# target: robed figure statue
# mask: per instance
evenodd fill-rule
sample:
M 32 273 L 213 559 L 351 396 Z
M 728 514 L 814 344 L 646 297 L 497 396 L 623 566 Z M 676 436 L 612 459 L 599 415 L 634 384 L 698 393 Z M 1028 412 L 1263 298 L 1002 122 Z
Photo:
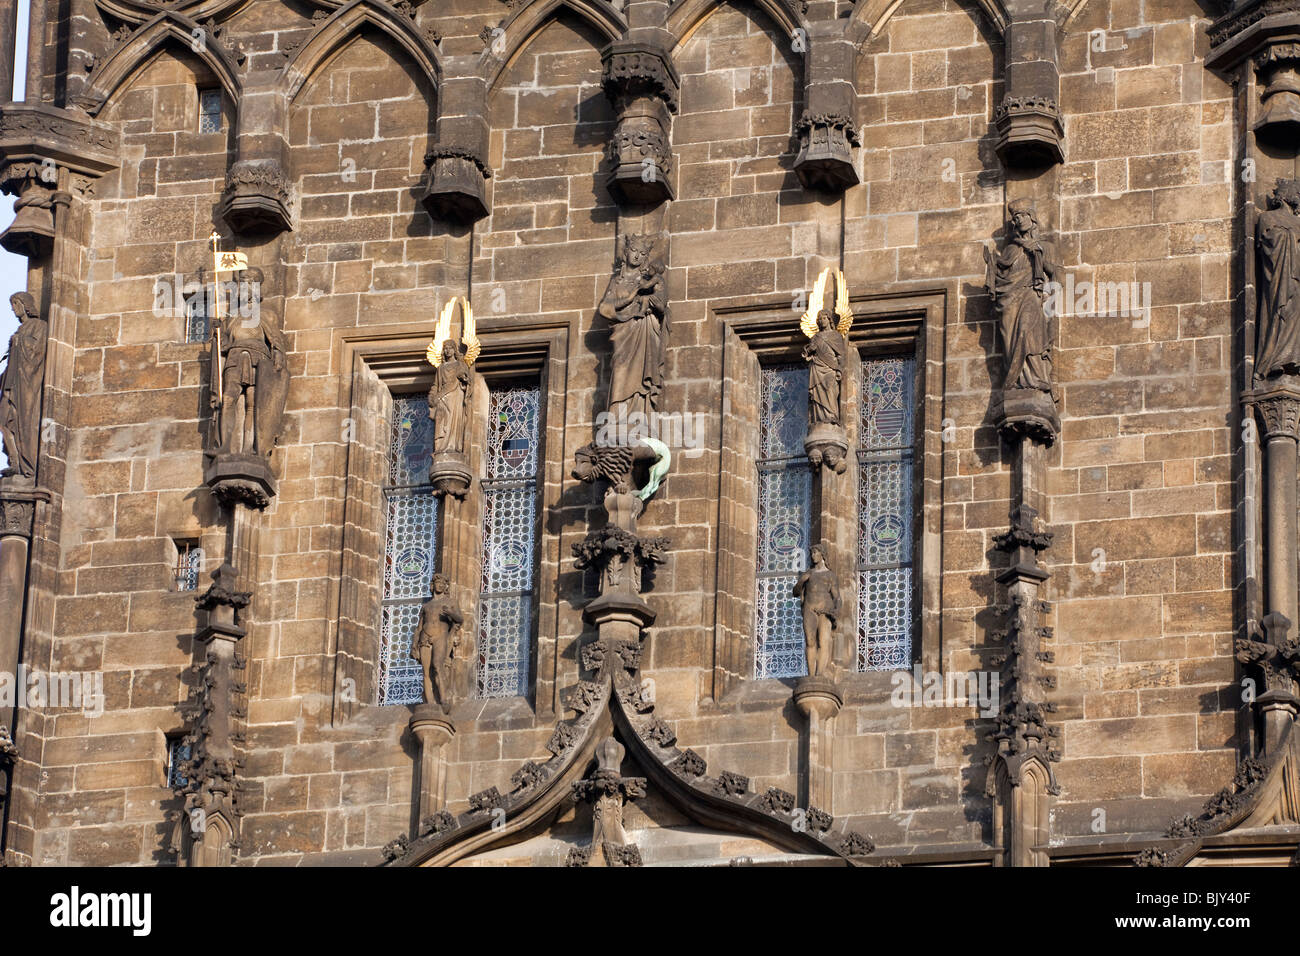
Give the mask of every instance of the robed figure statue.
M 1009 237 L 1001 253 L 994 258 L 985 247 L 985 256 L 988 267 L 988 290 L 998 310 L 1001 340 L 1006 362 L 1003 386 L 1004 390 L 1029 389 L 1050 392 L 1052 375 L 1052 340 L 1049 316 L 1044 304 L 1059 268 L 1054 246 L 1038 237 L 1038 223 L 1035 208 L 1029 200 L 1016 200 L 1009 204 Z
M 668 302 L 662 255 L 656 254 L 659 235 L 624 235 L 615 271 L 597 310 L 611 325 L 611 369 L 608 407 L 610 415 L 623 420 L 635 412 L 648 418 L 657 408 L 664 377 L 665 349 L 668 331 Z
M 429 414 L 433 422 L 433 454 L 438 455 L 446 452 L 463 453 L 470 398 L 470 366 L 461 358 L 461 348 L 455 340 L 448 338 L 442 342 L 441 361 L 436 368 L 434 384 L 428 395 Z
M 279 437 L 289 384 L 286 341 L 275 314 L 261 305 L 259 296 L 255 292 L 251 297 L 240 295 L 240 302 L 252 302 L 251 314 L 242 314 L 248 309 L 234 310 L 215 323 L 212 343 L 214 368 L 220 367 L 220 391 L 211 394 L 211 406 L 219 412 L 219 426 L 215 451 L 223 455 L 268 457 Z M 239 274 L 238 284 L 251 283 L 256 290 L 261 276 L 251 271 Z
M 837 328 L 833 314 L 828 309 L 821 309 L 817 316 L 817 332 L 804 347 L 802 355 L 809 364 L 809 413 L 810 425 L 827 424 L 841 425 L 841 393 L 847 344 L 845 337 Z
M 1270 208 L 1259 215 L 1256 232 L 1259 296 L 1257 345 L 1255 361 L 1255 377 L 1261 380 L 1278 374 L 1300 374 L 1300 181 L 1279 179 L 1269 202 Z
M 0 375 L 0 434 L 10 464 L 5 473 L 34 479 L 40 443 L 41 401 L 47 348 L 48 324 L 38 313 L 34 297 L 28 292 L 17 292 L 10 297 L 11 305 L 20 325 L 9 341 L 5 369 Z

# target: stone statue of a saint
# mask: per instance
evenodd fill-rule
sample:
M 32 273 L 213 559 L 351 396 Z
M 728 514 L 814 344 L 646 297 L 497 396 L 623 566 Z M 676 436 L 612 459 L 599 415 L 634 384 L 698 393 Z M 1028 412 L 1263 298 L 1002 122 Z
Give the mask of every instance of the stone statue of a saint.
M 1291 375 L 1300 373 L 1300 180 L 1279 179 L 1269 202 L 1270 208 L 1259 215 L 1256 233 L 1259 295 L 1258 325 L 1255 373 L 1256 380 L 1284 374 Z
M 824 547 L 816 543 L 810 550 L 811 567 L 798 578 L 793 590 L 794 597 L 801 599 L 808 677 L 829 677 L 833 646 L 833 632 L 840 613 L 840 597 L 836 576 L 826 563 Z
M 662 256 L 656 254 L 659 235 L 624 235 L 615 272 L 598 307 L 598 313 L 611 324 L 611 369 L 608 407 L 610 416 L 624 421 L 636 412 L 648 419 L 657 406 L 663 385 L 666 343 L 668 332 L 668 301 Z
M 0 374 L 0 433 L 10 463 L 5 473 L 34 479 L 39 451 L 42 394 L 47 348 L 48 324 L 38 313 L 34 297 L 25 291 L 11 295 L 10 302 L 20 326 L 10 339 L 4 372 Z
M 464 453 L 466 427 L 470 399 L 470 367 L 462 358 L 459 344 L 449 337 L 441 345 L 441 362 L 436 368 L 434 384 L 428 395 L 429 415 L 433 422 L 433 454 Z
M 1052 340 L 1050 318 L 1043 304 L 1060 267 L 1053 245 L 1038 237 L 1038 223 L 1035 208 L 1030 200 L 1016 200 L 1009 204 L 1009 237 L 1001 253 L 995 256 L 985 247 L 988 290 L 998 310 L 1001 340 L 1006 362 L 1003 389 L 1031 389 L 1050 393 L 1052 376 Z
M 818 312 L 816 333 L 803 349 L 803 358 L 809 362 L 809 411 L 810 425 L 826 424 L 841 425 L 841 392 L 846 352 L 846 339 L 837 328 L 833 314 L 829 310 L 823 309 Z
M 435 573 L 430 582 L 431 599 L 422 606 L 411 648 L 411 657 L 419 662 L 422 668 L 424 701 L 428 704 L 438 704 L 446 715 L 461 694 L 457 684 L 457 652 L 462 639 L 460 631 L 464 623 L 464 615 L 450 597 L 450 581 L 445 574 Z
M 234 311 L 214 324 L 213 351 L 220 354 L 220 391 L 212 390 L 210 402 L 220 416 L 216 452 L 225 455 L 268 457 L 279 437 L 289 385 L 286 341 L 275 314 L 261 305 L 255 294 L 251 316 Z M 251 270 L 239 274 L 238 283 L 260 284 L 260 273 Z M 217 368 L 218 355 L 213 355 L 213 369 Z

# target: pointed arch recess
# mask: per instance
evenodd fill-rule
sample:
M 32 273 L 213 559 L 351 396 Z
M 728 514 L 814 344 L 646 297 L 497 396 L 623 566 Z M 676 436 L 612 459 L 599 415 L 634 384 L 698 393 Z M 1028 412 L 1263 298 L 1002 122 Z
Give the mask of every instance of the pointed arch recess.
M 482 55 L 480 66 L 490 96 L 504 74 L 545 26 L 565 13 L 571 13 L 591 26 L 609 43 L 619 39 L 628 28 L 625 19 L 608 0 L 532 0 L 512 13 L 498 26 L 506 35 L 506 50 L 500 55 L 492 54 L 490 42 Z
M 128 40 L 105 59 L 92 73 L 80 98 L 81 105 L 93 116 L 101 112 L 109 99 L 153 59 L 169 42 L 179 43 L 212 70 L 238 112 L 242 89 L 237 63 L 227 49 L 218 42 L 205 42 L 194 48 L 194 31 L 205 29 L 199 22 L 171 11 L 163 11 L 142 25 Z
M 721 6 L 730 0 L 676 0 L 669 12 L 665 28 L 674 36 L 674 53 L 681 48 L 716 7 Z M 774 24 L 788 35 L 793 35 L 796 29 L 807 29 L 806 21 L 789 0 L 754 0 L 754 5 L 767 14 Z
M 173 10 L 198 21 L 205 21 L 210 18 L 223 20 L 233 15 L 252 2 L 252 0 L 189 0 L 189 2 L 174 5 Z M 158 13 L 158 5 L 156 0 L 96 0 L 96 5 L 99 9 L 124 22 L 137 25 L 145 22 Z
M 883 31 L 904 0 L 868 0 L 855 4 L 846 27 L 846 35 L 860 45 L 877 36 Z M 974 0 L 999 35 L 1004 34 L 1010 17 L 1002 0 Z M 1074 0 L 1071 9 L 1071 20 L 1088 0 Z
M 369 26 L 386 34 L 405 52 L 436 91 L 441 88 L 443 73 L 441 57 L 435 45 L 424 35 L 410 18 L 383 3 L 372 0 L 349 0 L 321 25 L 295 53 L 282 72 L 279 87 L 287 103 L 293 100 L 305 84 L 332 56 Z

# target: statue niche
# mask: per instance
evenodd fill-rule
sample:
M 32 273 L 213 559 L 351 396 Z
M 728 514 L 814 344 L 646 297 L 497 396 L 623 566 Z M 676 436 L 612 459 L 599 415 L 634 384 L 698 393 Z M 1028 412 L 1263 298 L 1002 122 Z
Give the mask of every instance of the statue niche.
M 40 442 L 41 405 L 48 337 L 48 323 L 40 316 L 33 296 L 26 292 L 17 292 L 10 297 L 10 302 L 20 326 L 9 341 L 5 370 L 0 375 L 0 435 L 10 464 L 3 474 L 34 483 Z
M 440 706 L 444 714 L 449 714 L 455 702 L 463 696 L 457 657 L 462 641 L 461 632 L 465 618 L 459 607 L 450 597 L 450 580 L 445 574 L 435 573 L 430 582 L 431 599 L 422 606 L 411 650 L 411 658 L 420 662 L 423 680 L 424 704 Z
M 662 235 L 628 235 L 623 236 L 615 272 L 596 311 L 611 324 L 611 365 L 608 404 L 609 417 L 619 422 L 636 423 L 635 414 L 644 424 L 657 409 L 663 385 L 669 317 Z
M 1005 360 L 1002 396 L 1004 426 L 1012 428 L 1022 427 L 1052 441 L 1060 429 L 1053 396 L 1053 333 L 1051 316 L 1046 303 L 1061 267 L 1054 246 L 1039 237 L 1039 223 L 1033 202 L 1021 199 L 1008 204 L 1008 239 L 998 255 L 985 245 L 986 287 L 998 313 L 1000 338 Z
M 1269 208 L 1259 215 L 1256 230 L 1259 296 L 1257 345 L 1254 370 L 1256 385 L 1262 384 L 1265 379 L 1297 375 L 1300 371 L 1300 180 L 1279 179 L 1269 201 Z
M 800 328 L 808 340 L 801 355 L 809 364 L 809 428 L 804 451 L 815 469 L 823 464 L 838 475 L 846 471 L 848 446 L 843 417 L 842 404 L 848 346 L 847 338 L 853 320 L 844 273 L 826 268 L 819 274 L 810 297 L 808 307 L 800 322 Z
M 228 314 L 214 318 L 210 347 L 212 378 L 209 401 L 214 415 L 208 453 L 213 459 L 204 479 L 223 503 L 241 502 L 258 509 L 265 508 L 276 492 L 269 457 L 281 434 L 289 384 L 288 347 L 276 313 L 261 304 L 262 271 L 252 268 L 236 272 Z M 217 290 L 216 301 L 221 302 L 221 290 Z
M 470 305 L 467 299 L 454 296 L 444 307 L 438 321 L 433 339 L 427 349 L 426 358 L 435 368 L 435 381 L 428 394 L 429 415 L 433 425 L 433 446 L 430 475 L 435 495 L 465 498 L 471 479 L 468 461 L 466 439 L 472 391 L 472 367 L 481 350 Z M 462 316 L 460 340 L 452 337 L 452 317 L 458 303 Z

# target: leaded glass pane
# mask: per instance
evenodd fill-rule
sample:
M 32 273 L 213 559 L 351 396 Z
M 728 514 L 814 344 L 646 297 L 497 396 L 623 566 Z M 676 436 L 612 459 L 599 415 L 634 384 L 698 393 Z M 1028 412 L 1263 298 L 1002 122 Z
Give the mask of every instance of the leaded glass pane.
M 859 593 L 858 670 L 905 669 L 910 667 L 912 634 L 913 490 L 912 446 L 915 424 L 912 359 L 895 357 L 863 361 L 863 394 L 858 471 L 859 532 L 858 537 Z
M 879 460 L 862 455 L 859 465 L 859 505 L 860 511 L 859 562 L 862 567 L 911 563 L 911 475 L 912 471 L 910 457 Z
M 210 333 L 206 303 L 206 294 L 201 292 L 189 297 L 186 301 L 186 342 L 191 343 L 203 343 L 207 341 Z
M 790 574 L 758 578 L 757 613 L 758 632 L 761 636 L 756 652 L 755 677 L 759 678 L 801 676 L 806 673 L 806 663 L 800 601 L 792 595 L 798 575 Z
M 912 573 L 910 566 L 901 568 L 870 570 L 859 573 L 859 620 L 864 623 L 859 632 L 858 653 L 859 670 L 906 669 L 911 667 Z
M 487 428 L 486 471 L 484 482 L 483 554 L 479 619 L 477 687 L 480 697 L 526 696 L 530 662 L 537 521 L 536 493 L 540 432 L 539 421 L 540 389 L 534 384 L 498 386 L 491 390 Z
M 811 471 L 806 465 L 759 471 L 759 572 L 801 571 L 805 569 L 810 530 Z
M 910 448 L 913 438 L 913 374 L 914 360 L 905 357 L 863 361 L 863 392 L 861 434 L 861 448 L 873 450 L 880 449 Z
M 422 604 L 429 598 L 429 583 L 437 564 L 437 534 L 440 504 L 427 483 L 432 449 L 432 429 L 425 396 L 394 396 L 390 437 L 389 486 L 386 490 L 387 525 L 384 568 L 379 685 L 380 704 L 408 704 L 422 701 L 422 675 L 419 663 L 408 656 Z
M 390 449 L 389 485 L 398 486 L 427 483 L 429 470 L 432 463 L 433 429 L 426 396 L 394 397 Z
M 537 471 L 539 430 L 538 426 L 539 388 L 523 386 L 492 391 L 488 441 L 488 478 L 497 480 L 533 479 Z
M 531 598 L 525 595 L 494 597 L 484 595 L 480 605 L 480 618 L 478 680 L 479 697 L 525 696 L 527 692 L 531 622 Z
M 532 587 L 536 518 L 534 488 L 496 489 L 485 497 L 485 522 L 491 526 L 492 534 L 485 539 L 482 588 L 485 593 L 508 591 L 529 591 Z
M 192 758 L 191 744 L 183 743 L 181 737 L 173 737 L 168 739 L 168 745 L 167 786 L 172 789 L 185 786 L 188 781 L 182 770 L 184 763 Z
M 421 601 L 384 605 L 382 613 L 382 649 L 379 699 L 382 704 L 408 704 L 421 702 L 423 694 L 420 662 L 410 659 L 411 642 L 418 622 Z
M 806 569 L 810 534 L 812 474 L 803 447 L 808 425 L 808 367 L 800 365 L 762 369 L 758 475 L 758 570 L 755 627 L 756 640 L 755 677 L 760 678 L 802 676 L 806 671 L 800 603 L 791 593 L 799 573 Z
M 199 133 L 205 133 L 221 132 L 222 127 L 222 91 L 217 89 L 199 91 Z
M 388 499 L 388 544 L 385 563 L 385 600 L 417 599 L 422 602 L 429 597 L 429 582 L 435 567 L 438 517 L 438 499 L 428 492 L 417 494 L 390 495 Z
M 777 459 L 803 456 L 808 424 L 808 368 L 801 365 L 770 368 L 764 368 L 762 374 L 762 396 L 760 426 L 760 457 L 764 459 Z

